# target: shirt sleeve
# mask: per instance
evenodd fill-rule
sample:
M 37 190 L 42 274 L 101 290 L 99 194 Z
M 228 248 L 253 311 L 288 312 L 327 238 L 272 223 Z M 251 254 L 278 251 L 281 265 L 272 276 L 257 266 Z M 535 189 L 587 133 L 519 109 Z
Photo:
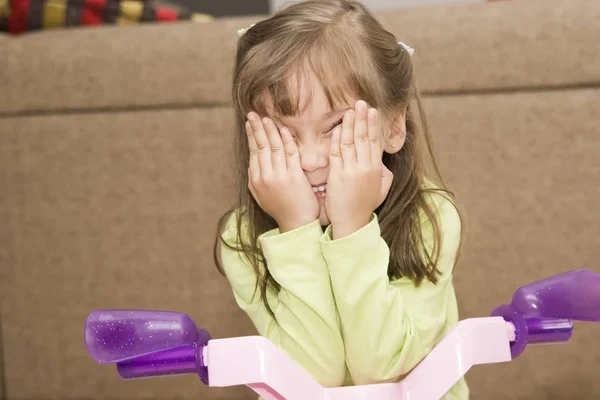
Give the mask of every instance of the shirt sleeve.
M 281 234 L 277 229 L 267 232 L 259 238 L 270 273 L 281 287 L 279 294 L 272 290 L 268 290 L 268 302 L 276 318 L 270 315 L 260 299 L 260 290 L 255 290 L 257 277 L 248 260 L 242 253 L 222 245 L 220 251 L 221 262 L 226 275 L 232 287 L 235 300 L 241 309 L 247 313 L 260 334 L 281 348 L 326 387 L 342 386 L 346 374 L 345 357 L 338 316 L 334 301 L 328 270 L 322 256 L 319 241 L 323 232 L 319 222 L 315 222 L 292 231 Z M 229 222 L 223 236 L 227 243 L 234 245 L 237 241 L 237 232 L 234 216 Z M 265 266 L 261 264 L 263 273 Z
M 442 233 L 442 241 L 437 266 L 442 275 L 436 285 L 425 279 L 417 288 L 408 277 L 391 282 L 388 276 L 389 248 L 381 236 L 377 218 L 374 214 L 369 224 L 351 235 L 337 240 L 331 240 L 330 227 L 321 238 L 322 252 L 330 272 L 333 290 L 339 313 L 349 372 L 355 384 L 366 384 L 397 381 L 403 377 L 430 352 L 442 335 L 448 321 L 457 318 L 457 307 L 451 278 L 461 233 L 461 225 L 458 213 L 451 202 L 440 195 L 435 196 L 444 199 L 435 203 Z M 434 236 L 431 223 L 422 224 L 425 246 L 431 251 Z

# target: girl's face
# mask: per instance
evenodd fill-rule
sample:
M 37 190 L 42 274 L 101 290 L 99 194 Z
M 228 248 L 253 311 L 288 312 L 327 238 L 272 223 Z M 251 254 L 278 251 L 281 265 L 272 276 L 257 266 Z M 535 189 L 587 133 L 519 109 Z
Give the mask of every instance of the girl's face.
M 296 142 L 300 156 L 301 166 L 319 202 L 320 208 L 319 222 L 324 226 L 330 224 L 326 213 L 325 200 L 327 193 L 326 189 L 329 172 L 329 150 L 331 137 L 333 129 L 336 125 L 340 124 L 345 111 L 353 108 L 358 99 L 350 98 L 351 102 L 332 109 L 330 108 L 326 95 L 316 79 L 312 79 L 300 88 L 300 110 L 304 110 L 299 116 L 289 117 L 280 117 L 276 115 L 269 115 L 280 129 L 284 126 L 290 130 Z

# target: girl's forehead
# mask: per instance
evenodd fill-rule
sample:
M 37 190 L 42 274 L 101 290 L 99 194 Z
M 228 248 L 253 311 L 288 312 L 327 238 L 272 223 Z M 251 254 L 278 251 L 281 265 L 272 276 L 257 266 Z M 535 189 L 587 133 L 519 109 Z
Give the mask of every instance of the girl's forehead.
M 274 119 L 283 120 L 292 120 L 301 119 L 307 121 L 321 122 L 326 119 L 330 119 L 341 110 L 346 109 L 357 100 L 353 94 L 346 90 L 343 96 L 336 96 L 332 98 L 331 94 L 328 94 L 322 83 L 318 80 L 314 74 L 304 74 L 301 76 L 291 76 L 287 85 L 288 93 L 283 99 L 279 99 L 270 92 L 265 90 L 263 99 L 267 113 Z M 295 115 L 281 115 L 276 111 L 283 107 L 278 107 L 277 101 L 289 101 L 290 97 L 295 98 L 297 102 L 297 109 Z

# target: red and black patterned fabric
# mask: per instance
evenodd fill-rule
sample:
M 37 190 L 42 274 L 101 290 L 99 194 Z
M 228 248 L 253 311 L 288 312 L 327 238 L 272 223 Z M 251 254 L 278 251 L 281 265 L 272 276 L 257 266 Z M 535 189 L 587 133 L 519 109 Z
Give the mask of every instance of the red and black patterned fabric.
M 174 7 L 159 6 L 148 0 L 0 0 L 0 30 L 13 34 L 19 34 L 43 29 L 72 27 L 77 26 L 91 26 L 105 24 L 134 24 L 150 22 L 166 22 L 192 19 L 193 14 Z

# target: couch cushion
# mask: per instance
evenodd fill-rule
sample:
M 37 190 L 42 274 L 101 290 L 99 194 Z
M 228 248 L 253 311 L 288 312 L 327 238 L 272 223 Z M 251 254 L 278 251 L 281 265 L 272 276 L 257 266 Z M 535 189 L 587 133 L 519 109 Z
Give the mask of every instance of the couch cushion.
M 52 31 L 29 34 L 3 45 L 3 65 L 0 69 L 0 87 L 5 88 L 0 98 L 0 114 L 56 110 L 133 108 L 162 106 L 183 107 L 190 105 L 225 104 L 230 100 L 231 75 L 238 29 L 266 16 L 220 19 L 203 24 L 185 23 L 128 27 L 105 27 Z M 600 83 L 600 48 L 596 45 L 600 33 L 600 4 L 593 0 L 532 0 L 477 4 L 425 7 L 379 12 L 382 23 L 402 41 L 416 48 L 415 62 L 419 76 L 420 87 L 425 91 L 444 92 L 503 90 L 557 86 L 574 86 Z
M 462 259 L 456 270 L 455 282 L 462 318 L 486 316 L 498 305 L 510 302 L 513 294 L 520 286 L 551 275 L 574 269 L 584 268 L 600 273 L 598 234 L 600 223 L 600 193 L 598 188 L 600 141 L 597 129 L 599 89 L 466 96 L 429 99 L 425 102 L 435 134 L 440 161 L 450 184 L 458 194 L 466 213 L 467 237 Z M 528 348 L 518 359 L 510 363 L 476 367 L 466 376 L 474 399 L 590 399 L 600 392 L 600 382 L 595 367 L 600 361 L 600 348 L 592 346 L 600 332 L 600 324 L 576 323 L 573 337 L 568 344 Z
M 234 306 L 226 281 L 215 272 L 210 252 L 217 217 L 231 201 L 227 160 L 231 115 L 229 109 L 192 110 L 182 111 L 129 112 L 7 119 L 0 135 L 0 185 L 12 189 L 0 197 L 0 234 L 6 258 L 0 290 L 8 295 L 1 308 L 9 395 L 11 399 L 148 399 L 255 399 L 246 389 L 206 389 L 193 377 L 122 382 L 112 367 L 96 365 L 85 352 L 82 327 L 88 312 L 97 308 L 121 307 L 177 310 L 188 313 L 217 337 L 234 336 L 254 333 L 247 319 Z M 443 168 L 467 211 L 467 243 L 455 279 L 462 318 L 486 316 L 501 302 L 507 302 L 519 285 L 576 267 L 599 271 L 597 233 L 600 222 L 597 182 L 600 145 L 594 121 L 600 89 L 427 98 L 426 102 Z M 600 362 L 600 350 L 588 346 L 597 338 L 598 326 L 578 324 L 572 342 L 561 346 L 530 348 L 513 363 L 478 367 L 467 375 L 474 398 L 522 400 L 543 397 L 588 398 L 600 388 L 593 366 Z M 219 299 L 216 305 L 207 304 L 208 299 Z
M 97 308 L 134 308 L 172 310 L 188 313 L 215 337 L 255 334 L 249 321 L 235 305 L 225 278 L 216 271 L 211 254 L 218 216 L 232 204 L 230 157 L 223 157 L 230 148 L 231 112 L 225 109 L 202 110 L 90 114 L 7 119 L 0 133 L 0 186 L 11 189 L 0 196 L 0 233 L 2 256 L 9 255 L 1 264 L 2 292 L 7 295 L 1 310 L 7 381 L 9 399 L 151 399 L 256 399 L 248 389 L 207 390 L 195 376 L 125 382 L 119 378 L 114 367 L 96 365 L 85 351 L 83 328 L 88 313 Z

